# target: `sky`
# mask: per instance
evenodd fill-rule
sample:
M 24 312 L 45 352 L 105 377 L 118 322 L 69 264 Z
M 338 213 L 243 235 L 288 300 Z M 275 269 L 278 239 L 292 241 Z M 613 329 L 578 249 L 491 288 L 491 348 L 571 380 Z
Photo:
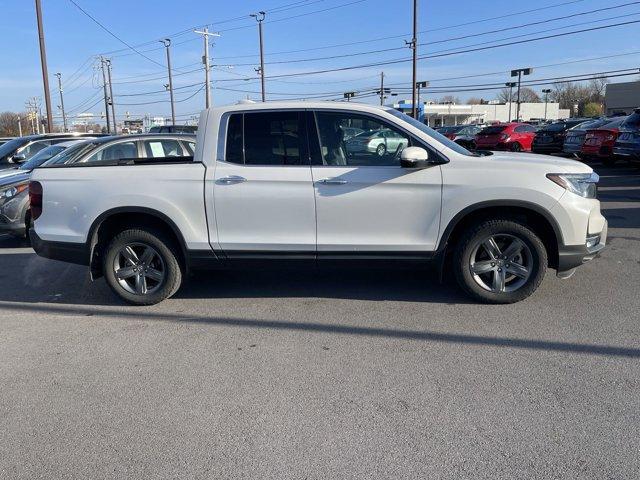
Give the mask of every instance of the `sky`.
M 65 107 L 69 116 L 89 111 L 99 115 L 104 109 L 98 54 L 111 59 L 116 113 L 118 119 L 170 115 L 165 49 L 158 40 L 170 37 L 178 124 L 188 119 L 204 108 L 203 39 L 191 30 L 207 26 L 221 35 L 211 39 L 212 93 L 214 105 L 230 104 L 244 98 L 260 100 L 260 81 L 255 69 L 259 64 L 258 29 L 250 13 L 265 10 L 264 41 L 267 99 L 318 98 L 339 99 L 345 91 L 356 91 L 358 100 L 376 104 L 380 100 L 367 93 L 380 86 L 380 73 L 384 71 L 386 86 L 399 95 L 389 98 L 386 103 L 411 96 L 411 52 L 404 43 L 411 38 L 413 0 L 173 0 L 72 0 L 122 41 L 102 29 L 69 0 L 42 0 L 48 63 L 54 113 L 58 114 L 59 99 L 55 72 L 62 74 Z M 489 49 L 495 45 L 640 20 L 640 0 L 459 0 L 455 2 L 418 0 L 418 55 L 424 57 L 418 61 L 418 80 L 431 82 L 421 99 L 434 100 L 450 94 L 465 100 L 472 96 L 492 100 L 497 96 L 496 86 L 510 80 L 510 69 L 534 66 L 530 81 L 635 68 L 640 64 L 640 22 Z M 34 0 L 0 0 L 0 23 L 6 39 L 0 57 L 0 111 L 22 111 L 27 98 L 43 95 Z M 635 80 L 638 76 L 627 75 L 610 79 L 614 82 Z M 321 73 L 308 73 L 342 68 L 350 69 Z

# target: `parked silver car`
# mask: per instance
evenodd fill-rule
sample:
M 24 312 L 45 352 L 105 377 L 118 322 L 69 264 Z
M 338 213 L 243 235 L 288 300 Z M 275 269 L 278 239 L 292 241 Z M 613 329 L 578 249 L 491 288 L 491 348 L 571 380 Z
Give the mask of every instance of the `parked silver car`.
M 393 155 L 408 146 L 408 140 L 404 137 L 392 130 L 388 129 L 381 129 L 362 132 L 346 141 L 346 147 L 347 153 L 364 153 L 375 154 L 379 156 L 384 156 L 388 153 Z

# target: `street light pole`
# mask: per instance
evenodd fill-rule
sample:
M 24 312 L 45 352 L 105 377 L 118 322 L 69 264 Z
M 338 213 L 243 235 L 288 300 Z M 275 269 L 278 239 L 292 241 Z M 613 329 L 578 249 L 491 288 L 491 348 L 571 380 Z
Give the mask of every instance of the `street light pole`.
M 47 117 L 47 132 L 51 132 L 53 128 L 50 92 L 48 74 L 46 55 L 45 42 L 43 27 L 42 15 L 41 0 L 35 0 L 36 11 L 39 40 L 42 73 Z
M 159 41 L 165 46 L 166 50 L 167 63 L 168 73 L 168 78 L 169 84 L 168 84 L 170 96 L 171 110 L 172 125 L 175 125 L 176 121 L 175 120 L 175 114 L 174 97 L 173 90 L 172 75 L 170 54 L 170 50 L 171 40 L 167 38 Z
M 420 96 L 421 92 L 421 88 L 425 88 L 428 87 L 429 83 L 428 81 L 422 81 L 416 83 L 417 91 L 417 102 L 419 106 L 421 103 Z
M 521 100 L 520 96 L 521 90 L 521 81 L 522 75 L 528 75 L 532 73 L 533 69 L 531 68 L 523 68 L 519 69 L 511 70 L 511 77 L 518 77 L 517 86 L 517 115 L 516 115 L 518 122 L 520 119 L 520 108 Z
M 262 24 L 264 20 L 266 15 L 264 11 L 259 11 L 261 12 L 249 15 L 254 18 L 255 18 L 258 24 L 259 35 L 260 57 L 260 66 L 259 70 L 261 78 L 261 90 L 262 102 L 266 102 L 265 85 L 264 55 L 263 44 L 263 31 Z
M 544 116 L 545 122 L 547 119 L 547 110 L 548 98 L 548 94 L 553 90 L 549 89 L 543 89 L 542 92 L 543 93 L 545 94 L 545 105 Z
M 63 91 L 61 83 L 61 73 L 56 73 L 55 76 L 56 76 L 58 80 L 58 84 L 60 100 L 60 105 L 63 121 L 63 132 L 67 132 L 68 130 L 67 125 L 67 121 L 65 113 L 63 94 Z
M 384 100 L 384 72 L 381 72 L 380 94 L 380 105 L 383 106 Z
M 115 107 L 114 103 L 115 103 L 112 86 L 111 66 L 111 62 L 110 58 L 105 60 L 107 67 L 107 71 L 109 87 L 109 93 L 111 108 L 113 124 L 113 129 L 115 134 L 117 134 L 117 123 L 115 111 Z
M 410 43 L 410 47 L 412 50 L 412 116 L 415 120 L 417 117 L 417 85 L 416 87 L 417 79 L 417 20 L 418 0 L 413 0 L 413 34 L 412 39 Z
M 517 84 L 514 82 L 508 82 L 504 84 L 509 88 L 509 98 L 508 96 L 509 107 L 508 122 L 511 122 L 512 118 L 511 116 L 512 110 L 512 90 Z
M 19 136 L 22 137 L 22 131 L 21 118 L 18 114 L 17 119 L 18 126 Z

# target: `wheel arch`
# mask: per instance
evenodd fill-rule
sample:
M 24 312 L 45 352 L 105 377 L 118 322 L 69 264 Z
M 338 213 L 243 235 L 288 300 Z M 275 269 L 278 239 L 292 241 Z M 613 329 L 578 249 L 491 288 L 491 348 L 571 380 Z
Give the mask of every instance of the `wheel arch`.
M 179 262 L 184 271 L 186 267 L 187 252 L 185 240 L 177 225 L 165 214 L 157 210 L 145 207 L 117 207 L 104 212 L 95 219 L 90 228 L 87 240 L 90 270 L 92 279 L 102 277 L 102 251 L 108 242 L 113 236 L 129 227 L 148 227 L 160 230 L 169 236 L 179 246 Z
M 558 253 L 559 247 L 563 242 L 562 232 L 558 223 L 550 212 L 544 208 L 534 203 L 523 201 L 496 200 L 481 202 L 467 207 L 459 212 L 452 218 L 444 229 L 439 242 L 437 250 L 444 260 L 463 231 L 472 224 L 489 218 L 504 218 L 518 220 L 524 219 L 526 224 L 530 226 L 540 237 L 547 250 L 550 267 L 556 268 L 558 264 Z

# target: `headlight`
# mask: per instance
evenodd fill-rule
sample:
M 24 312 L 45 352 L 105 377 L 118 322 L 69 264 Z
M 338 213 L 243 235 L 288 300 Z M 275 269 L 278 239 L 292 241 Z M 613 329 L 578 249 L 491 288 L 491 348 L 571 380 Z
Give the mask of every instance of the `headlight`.
M 28 188 L 28 184 L 22 184 L 20 185 L 12 186 L 3 190 L 0 190 L 0 198 L 7 199 L 13 198 L 14 197 Z
M 599 181 L 599 177 L 596 173 L 586 174 L 548 174 L 546 175 L 550 180 L 569 191 L 585 198 L 596 198 L 597 192 L 597 184 Z

